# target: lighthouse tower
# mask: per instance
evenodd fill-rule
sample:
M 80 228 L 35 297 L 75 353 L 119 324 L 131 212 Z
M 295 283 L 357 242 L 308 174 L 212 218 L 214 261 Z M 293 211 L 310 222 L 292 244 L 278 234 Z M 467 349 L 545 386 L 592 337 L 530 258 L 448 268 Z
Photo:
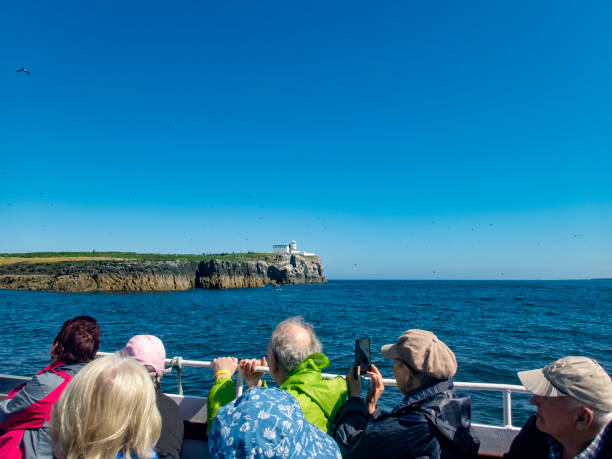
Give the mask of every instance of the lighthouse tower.
M 295 254 L 307 256 L 314 256 L 314 253 L 305 252 L 297 250 L 297 244 L 295 240 L 291 240 L 290 244 L 273 244 L 273 252 L 280 254 Z

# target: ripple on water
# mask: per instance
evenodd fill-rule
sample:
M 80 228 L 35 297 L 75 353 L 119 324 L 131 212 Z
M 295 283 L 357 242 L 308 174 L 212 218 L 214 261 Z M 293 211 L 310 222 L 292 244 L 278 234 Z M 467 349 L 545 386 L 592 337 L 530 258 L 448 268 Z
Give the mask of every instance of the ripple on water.
M 566 355 L 588 355 L 598 360 L 610 372 L 612 368 L 612 281 L 539 282 L 333 281 L 325 285 L 304 285 L 240 290 L 118 294 L 65 294 L 42 292 L 0 291 L 0 307 L 5 311 L 0 339 L 0 373 L 31 375 L 47 364 L 49 346 L 63 321 L 80 314 L 90 314 L 99 321 L 102 329 L 101 350 L 110 351 L 120 349 L 133 334 L 157 334 L 166 344 L 168 356 L 180 355 L 187 359 L 209 360 L 220 355 L 234 355 L 240 358 L 261 357 L 266 351 L 267 341 L 274 326 L 278 321 L 293 315 L 300 315 L 313 324 L 332 363 L 328 371 L 345 374 L 351 364 L 355 336 L 371 336 L 372 359 L 386 377 L 392 377 L 392 362 L 380 358 L 380 346 L 393 341 L 408 328 L 431 329 L 456 352 L 459 365 L 457 380 L 519 384 L 515 371 L 540 367 L 554 359 Z M 500 424 L 501 420 L 501 393 L 472 393 L 474 421 Z M 187 369 L 182 375 L 186 394 L 205 395 L 212 382 L 212 373 L 206 370 Z M 515 424 L 520 425 L 533 410 L 528 396 L 514 398 Z M 402 398 L 396 389 L 388 388 L 381 399 L 382 408 L 389 409 Z M 175 391 L 175 381 L 171 375 L 163 379 L 164 390 Z

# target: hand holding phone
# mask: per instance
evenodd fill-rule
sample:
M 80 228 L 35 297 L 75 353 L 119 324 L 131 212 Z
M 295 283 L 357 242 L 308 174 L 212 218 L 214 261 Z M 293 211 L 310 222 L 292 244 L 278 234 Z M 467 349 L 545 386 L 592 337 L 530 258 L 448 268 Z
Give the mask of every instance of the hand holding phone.
M 365 399 L 366 405 L 370 414 L 374 413 L 376 409 L 377 403 L 382 393 L 384 392 L 385 388 L 382 375 L 374 364 L 372 364 L 369 373 L 371 379 L 369 389 Z
M 370 370 L 371 363 L 370 352 L 370 340 L 368 336 L 363 338 L 357 338 L 355 342 L 355 361 L 354 366 L 356 379 L 360 375 Z

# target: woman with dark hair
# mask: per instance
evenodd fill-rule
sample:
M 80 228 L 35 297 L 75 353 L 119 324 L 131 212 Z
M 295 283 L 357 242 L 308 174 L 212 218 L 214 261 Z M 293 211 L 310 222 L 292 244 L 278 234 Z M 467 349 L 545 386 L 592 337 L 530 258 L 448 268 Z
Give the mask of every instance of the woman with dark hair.
M 28 382 L 11 390 L 6 400 L 0 402 L 0 442 L 0 457 L 9 459 L 18 458 L 53 458 L 53 453 L 48 434 L 48 427 L 52 407 L 75 374 L 96 356 L 100 341 L 100 329 L 96 320 L 89 316 L 78 316 L 65 322 L 53 342 L 50 353 L 52 363 L 38 373 Z

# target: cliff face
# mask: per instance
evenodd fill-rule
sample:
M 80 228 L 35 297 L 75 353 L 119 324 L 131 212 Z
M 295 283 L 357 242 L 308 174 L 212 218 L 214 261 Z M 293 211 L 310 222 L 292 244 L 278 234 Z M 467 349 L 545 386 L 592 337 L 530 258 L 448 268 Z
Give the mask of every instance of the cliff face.
M 305 257 L 297 255 L 283 255 L 274 256 L 272 260 L 261 260 L 250 262 L 231 262 L 220 260 L 213 260 L 200 263 L 196 274 L 196 288 L 235 288 L 258 287 L 270 284 L 289 284 L 322 283 L 328 282 L 324 276 L 320 257 Z
M 180 261 L 150 262 L 116 261 L 88 262 L 27 263 L 17 263 L 0 267 L 0 288 L 26 290 L 41 290 L 63 292 L 128 291 L 151 291 L 184 290 L 195 287 L 195 273 L 197 262 Z
M 0 266 L 0 289 L 39 290 L 63 292 L 158 291 L 186 290 L 193 288 L 237 288 L 260 287 L 268 284 L 313 283 L 327 282 L 324 276 L 321 261 L 318 257 L 306 257 L 291 255 L 276 255 L 269 259 L 245 262 L 232 262 L 217 260 L 198 262 L 182 260 L 157 262 L 147 261 L 110 261 L 35 263 L 17 263 Z

